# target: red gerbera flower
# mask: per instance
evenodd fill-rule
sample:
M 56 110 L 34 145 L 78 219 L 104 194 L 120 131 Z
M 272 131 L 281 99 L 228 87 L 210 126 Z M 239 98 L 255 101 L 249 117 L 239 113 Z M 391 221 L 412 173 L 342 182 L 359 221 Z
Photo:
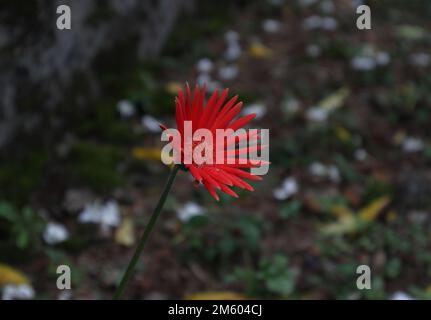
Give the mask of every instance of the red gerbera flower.
M 217 129 L 231 129 L 235 132 L 246 125 L 255 118 L 256 114 L 251 114 L 238 118 L 243 103 L 237 101 L 238 95 L 227 101 L 229 89 L 224 89 L 220 95 L 217 89 L 205 103 L 205 87 L 196 86 L 192 97 L 190 88 L 187 83 L 185 95 L 181 90 L 176 98 L 176 121 L 178 130 L 182 136 L 181 145 L 176 146 L 183 160 L 186 147 L 184 141 L 188 139 L 192 141 L 192 137 L 184 137 L 185 134 L 191 134 L 183 129 L 186 121 L 191 121 L 192 127 L 192 136 L 198 129 L 207 128 L 215 138 Z M 230 159 L 230 161 L 225 161 L 221 164 L 214 163 L 203 163 L 197 164 L 192 158 L 192 163 L 183 163 L 198 184 L 203 184 L 212 196 L 219 202 L 219 197 L 216 191 L 217 189 L 233 197 L 239 197 L 231 188 L 233 186 L 253 191 L 253 187 L 243 179 L 254 180 L 262 180 L 260 176 L 254 175 L 244 170 L 250 168 L 257 167 L 269 163 L 259 160 L 245 159 L 239 156 L 247 156 L 251 150 L 258 151 L 264 146 L 259 145 L 243 147 L 237 145 L 240 143 L 250 141 L 256 142 L 260 137 L 256 132 L 248 132 L 244 134 L 227 136 L 223 145 L 225 160 Z M 217 148 L 214 140 L 211 147 L 215 160 Z M 191 145 L 192 152 L 201 142 L 193 141 Z M 160 125 L 163 129 L 167 129 L 164 125 Z

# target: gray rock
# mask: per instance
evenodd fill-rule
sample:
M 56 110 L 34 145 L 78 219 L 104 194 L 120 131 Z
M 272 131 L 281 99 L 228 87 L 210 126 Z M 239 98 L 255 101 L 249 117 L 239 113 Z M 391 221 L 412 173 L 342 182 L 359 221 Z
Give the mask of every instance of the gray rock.
M 64 92 L 70 85 L 74 75 L 78 72 L 86 72 L 91 79 L 91 71 L 89 67 L 100 52 L 113 47 L 125 38 L 132 37 L 137 40 L 136 55 L 141 59 L 157 55 L 181 10 L 191 8 L 192 0 L 106 0 L 102 1 L 74 0 L 58 0 L 52 1 L 28 0 L 24 3 L 15 1 L 3 2 L 0 14 L 0 149 L 10 142 L 16 132 L 24 130 L 31 132 L 39 127 L 42 117 L 64 99 Z M 71 7 L 72 26 L 71 30 L 58 30 L 56 26 L 57 15 L 56 10 L 61 3 Z M 31 103 L 31 110 L 23 110 L 17 107 L 31 97 L 32 93 L 42 97 L 43 105 L 32 106 L 38 102 Z

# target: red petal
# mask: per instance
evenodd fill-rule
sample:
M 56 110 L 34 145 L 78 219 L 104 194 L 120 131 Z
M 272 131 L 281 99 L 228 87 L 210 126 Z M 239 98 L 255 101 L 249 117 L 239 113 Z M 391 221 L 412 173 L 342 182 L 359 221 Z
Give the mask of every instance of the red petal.
M 238 177 L 227 172 L 224 172 L 233 182 L 235 186 L 237 186 L 243 189 L 246 189 L 250 191 L 254 191 L 254 188 L 249 184 L 245 181 L 239 178 Z
M 214 198 L 218 201 L 220 201 L 220 199 L 218 195 L 214 189 L 211 184 L 204 180 L 203 179 L 203 184 L 205 187 Z
M 228 184 L 226 185 L 232 186 L 233 184 L 231 180 L 225 176 L 221 170 L 216 168 L 210 169 L 212 170 L 207 169 L 207 172 L 214 178 L 223 184 Z
M 205 125 L 206 128 L 210 128 L 212 125 L 218 114 L 220 108 L 224 102 L 228 95 L 229 89 L 225 89 L 222 93 L 220 97 L 212 109 L 211 114 L 208 119 L 206 124 Z
M 191 109 L 191 119 L 193 123 L 196 123 L 197 119 L 198 111 L 198 105 L 200 101 L 200 89 L 198 85 L 196 85 L 194 92 L 192 104 Z
M 243 127 L 251 121 L 256 117 L 256 114 L 252 114 L 245 116 L 238 119 L 227 127 L 230 128 L 234 130 L 235 131 Z
M 200 171 L 202 178 L 203 176 L 203 181 L 207 181 L 208 182 L 216 188 L 218 189 L 222 189 L 221 188 L 218 182 L 211 177 L 209 173 L 205 171 L 205 167 L 203 167 Z
M 213 125 L 212 130 L 214 130 L 218 128 L 225 128 L 239 113 L 242 107 L 243 102 L 240 102 L 237 104 L 231 109 L 223 116 L 218 118 Z
M 233 197 L 238 198 L 239 196 L 232 190 L 228 187 L 224 185 L 221 186 L 221 191 Z
M 259 134 L 258 136 L 257 132 L 246 132 L 248 133 L 236 136 L 232 136 L 227 139 L 226 147 L 227 147 L 238 144 L 244 140 L 248 140 L 248 142 L 251 142 L 259 139 Z
M 198 128 L 206 127 L 206 123 L 213 109 L 214 105 L 218 98 L 218 90 L 215 90 L 215 91 L 211 96 L 207 102 L 201 118 L 199 121 Z
M 254 152 L 262 150 L 266 148 L 268 146 L 264 145 L 255 145 L 257 146 L 253 146 L 242 148 L 227 150 L 226 151 L 226 156 L 229 157 L 237 156 L 246 154 L 247 156 L 250 152 Z
M 200 182 L 203 180 L 203 179 L 200 173 L 200 169 L 196 168 L 194 165 L 190 165 L 189 167 L 188 165 L 188 170 L 189 169 L 191 174 L 192 174 L 194 178 Z
M 262 180 L 262 177 L 255 175 L 249 173 L 239 169 L 230 167 L 228 166 L 223 166 L 223 169 L 228 172 L 233 174 L 239 177 L 245 178 L 251 180 L 255 180 L 257 181 Z

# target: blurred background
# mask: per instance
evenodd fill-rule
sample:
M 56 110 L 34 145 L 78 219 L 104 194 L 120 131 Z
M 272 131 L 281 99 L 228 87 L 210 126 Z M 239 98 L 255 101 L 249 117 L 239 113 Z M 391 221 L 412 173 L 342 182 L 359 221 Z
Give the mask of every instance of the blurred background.
M 241 192 L 239 200 L 224 196 L 218 204 L 201 188 L 194 188 L 188 173 L 181 172 L 124 297 L 136 299 L 205 298 L 344 299 L 431 299 L 430 211 L 431 207 L 431 125 L 430 26 L 431 2 L 424 0 L 237 0 L 200 1 L 186 0 L 0 1 L 0 289 L 2 298 L 67 299 L 110 299 L 163 187 L 170 169 L 160 162 L 161 143 L 158 122 L 174 125 L 174 97 L 186 82 L 205 84 L 210 91 L 227 86 L 245 102 L 245 111 L 258 113 L 252 128 L 270 128 L 270 170 L 262 182 L 254 184 L 255 192 Z M 56 7 L 64 3 L 71 7 L 72 30 L 56 30 Z M 371 7 L 372 30 L 357 30 L 356 7 L 364 3 Z M 356 289 L 356 268 L 363 263 L 371 268 L 371 290 Z M 72 273 L 72 290 L 57 290 L 57 266 L 69 265 Z

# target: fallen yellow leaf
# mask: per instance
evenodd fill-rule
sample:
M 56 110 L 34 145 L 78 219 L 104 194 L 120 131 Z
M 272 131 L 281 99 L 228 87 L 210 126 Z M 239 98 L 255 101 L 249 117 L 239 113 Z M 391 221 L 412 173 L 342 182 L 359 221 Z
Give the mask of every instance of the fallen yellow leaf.
M 29 284 L 29 281 L 27 277 L 21 272 L 7 265 L 3 264 L 0 263 L 0 287 L 10 284 L 12 285 Z
M 133 148 L 132 153 L 133 157 L 138 160 L 143 160 L 143 161 L 147 160 L 154 161 L 161 161 L 162 151 L 158 148 L 153 148 L 135 147 L 137 148 Z M 170 154 L 164 153 L 164 157 L 167 159 L 171 158 L 173 160 L 172 156 Z M 168 166 L 172 167 L 174 163 L 171 160 L 171 165 Z
M 335 129 L 335 133 L 338 139 L 343 142 L 349 142 L 351 139 L 351 134 L 348 130 L 343 127 L 339 126 L 338 125 Z
M 269 57 L 272 53 L 271 49 L 267 48 L 266 46 L 261 43 L 257 42 L 255 42 L 251 44 L 248 49 L 250 56 L 257 58 L 264 59 Z
M 324 234 L 329 235 L 335 235 L 355 232 L 358 226 L 356 217 L 354 215 L 350 215 L 348 216 L 344 216 L 338 219 L 338 221 L 336 222 L 325 225 L 321 228 L 321 232 Z
M 361 229 L 361 227 L 365 226 L 374 221 L 382 211 L 389 202 L 391 198 L 384 196 L 373 201 L 368 205 L 360 210 L 355 214 L 348 208 L 344 206 L 335 206 L 330 209 L 331 213 L 333 213 L 338 218 L 336 222 L 330 223 L 325 225 L 321 227 L 321 233 L 328 235 L 336 235 L 349 233 L 353 233 Z
M 397 217 L 397 213 L 394 211 L 392 210 L 388 212 L 386 220 L 389 222 L 391 222 L 395 221 Z
M 350 92 L 351 91 L 347 88 L 343 87 L 326 97 L 317 104 L 320 108 L 327 110 L 328 112 L 332 112 L 337 109 L 343 106 L 344 101 L 348 96 Z
M 398 130 L 393 137 L 393 140 L 394 144 L 399 145 L 401 145 L 405 139 L 406 137 L 406 132 L 402 130 Z
M 161 150 L 158 148 L 149 148 L 137 147 L 132 150 L 133 157 L 136 159 L 141 160 L 155 160 L 157 161 L 161 159 Z
M 135 243 L 135 231 L 134 222 L 131 218 L 127 217 L 125 217 L 122 223 L 117 229 L 115 233 L 115 240 L 118 244 L 123 245 L 129 247 L 134 245 Z
M 330 210 L 336 217 L 340 219 L 343 218 L 351 216 L 355 215 L 354 214 L 350 209 L 345 206 L 339 205 L 335 205 L 337 206 L 333 206 Z
M 359 211 L 358 215 L 361 220 L 365 222 L 370 222 L 374 221 L 381 212 L 384 207 L 386 207 L 390 200 L 390 198 L 386 196 L 383 196 L 373 201 L 367 206 Z
M 178 82 L 168 82 L 166 85 L 166 91 L 171 94 L 173 95 L 177 95 L 182 89 L 182 84 Z

